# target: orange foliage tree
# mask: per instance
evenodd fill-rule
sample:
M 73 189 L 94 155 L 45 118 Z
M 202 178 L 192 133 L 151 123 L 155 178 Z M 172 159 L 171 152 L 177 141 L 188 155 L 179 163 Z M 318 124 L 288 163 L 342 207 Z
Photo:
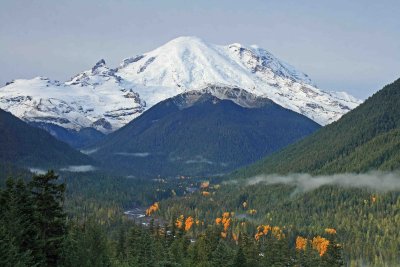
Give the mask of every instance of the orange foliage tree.
M 228 212 L 224 212 L 222 215 L 222 217 L 218 217 L 215 219 L 215 223 L 218 225 L 222 225 L 223 227 L 223 232 L 222 230 L 221 235 L 224 239 L 227 235 L 227 232 L 231 224 L 231 214 L 233 217 L 234 213 L 232 212 L 233 213 Z
M 332 228 L 326 228 L 325 231 L 326 233 L 331 234 L 331 235 L 336 234 L 336 229 Z
M 184 216 L 182 215 L 180 215 L 179 218 L 178 217 L 175 223 L 175 225 L 178 229 L 182 229 L 184 222 Z
M 146 214 L 147 216 L 151 216 L 151 214 L 159 210 L 159 204 L 160 203 L 156 202 L 147 209 L 146 210 Z
M 194 223 L 194 219 L 190 216 L 186 218 L 185 223 L 185 231 L 189 231 Z
M 302 236 L 297 236 L 296 241 L 296 249 L 299 250 L 305 250 L 307 246 L 307 242 L 308 242 L 307 238 L 301 237 Z
M 261 225 L 257 227 L 257 232 L 255 235 L 255 239 L 258 241 L 262 236 L 266 236 L 271 230 L 272 235 L 277 239 L 279 240 L 285 237 L 284 233 L 283 232 L 280 227 L 276 226 L 271 227 L 270 225 Z
M 322 256 L 326 253 L 330 242 L 329 241 L 329 240 L 320 236 L 318 236 L 313 238 L 312 243 L 313 248 L 317 250 L 318 251 L 320 256 Z

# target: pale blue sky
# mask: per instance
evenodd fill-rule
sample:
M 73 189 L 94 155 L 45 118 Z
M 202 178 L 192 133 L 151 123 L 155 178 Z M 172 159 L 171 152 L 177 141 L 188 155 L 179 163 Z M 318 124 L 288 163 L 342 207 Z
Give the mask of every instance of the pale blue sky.
M 40 75 L 54 79 L 65 80 L 77 73 L 92 67 L 97 60 L 104 58 L 110 66 L 117 66 L 124 58 L 151 50 L 176 37 L 184 35 L 195 35 L 210 43 L 225 44 L 236 42 L 249 45 L 256 44 L 308 74 L 320 88 L 327 90 L 347 91 L 360 98 L 366 98 L 384 85 L 400 77 L 400 1 L 363 1 L 347 0 L 323 1 L 319 0 L 311 1 L 292 0 L 282 1 L 252 0 L 231 1 L 205 0 L 201 1 L 177 0 L 151 1 L 117 0 L 113 1 L 99 0 L 24 0 L 0 0 L 0 85 L 15 78 L 30 78 Z

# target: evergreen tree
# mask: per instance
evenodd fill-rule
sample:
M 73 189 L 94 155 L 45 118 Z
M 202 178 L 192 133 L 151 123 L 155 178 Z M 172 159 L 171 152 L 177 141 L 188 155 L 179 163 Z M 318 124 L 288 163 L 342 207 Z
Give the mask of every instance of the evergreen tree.
M 142 231 L 140 239 L 140 246 L 138 262 L 139 262 L 139 266 L 148 267 L 156 266 L 155 265 L 155 255 L 153 239 L 150 234 L 146 231 Z
M 138 264 L 141 238 L 141 232 L 139 227 L 135 225 L 131 227 L 127 242 L 127 252 L 128 262 L 133 265 Z
M 118 234 L 118 240 L 116 250 L 117 258 L 124 260 L 126 259 L 126 235 L 125 228 L 121 227 Z
M 231 259 L 232 261 L 232 257 L 230 249 L 226 243 L 225 241 L 220 240 L 216 249 L 212 254 L 211 262 L 213 266 L 217 266 L 215 267 L 222 266 L 229 266 L 232 264 Z
M 33 223 L 35 211 L 30 194 L 23 181 L 19 180 L 15 183 L 13 179 L 8 179 L 7 181 L 5 190 L 0 192 L 0 222 L 2 226 L 3 243 L 5 246 L 9 246 L 9 256 L 16 255 L 18 261 L 20 260 L 28 265 L 39 265 L 43 263 L 43 250 L 41 249 L 38 230 Z
M 328 237 L 329 242 L 327 254 L 325 257 L 328 266 L 336 267 L 340 267 L 345 265 L 344 264 L 342 252 L 342 246 L 339 244 L 337 242 L 336 234 L 330 234 Z
M 66 216 L 63 210 L 63 204 L 65 188 L 65 185 L 57 183 L 58 176 L 52 171 L 50 171 L 43 175 L 36 175 L 29 184 L 33 195 L 33 202 L 35 206 L 36 214 L 34 222 L 39 231 L 39 237 L 42 243 L 42 250 L 45 255 L 45 264 L 49 266 L 56 266 L 60 262 L 61 250 L 66 233 Z
M 104 267 L 111 266 L 111 256 L 104 230 L 101 229 L 100 225 L 92 220 L 88 220 L 83 226 L 78 225 L 71 227 L 67 238 L 64 243 L 63 266 L 68 266 L 72 267 L 77 266 L 88 267 L 95 266 Z
M 32 264 L 32 259 L 28 252 L 22 253 L 19 251 L 19 247 L 17 246 L 14 238 L 9 235 L 8 228 L 7 230 L 2 220 L 0 220 L 0 252 L 1 250 L 0 257 L 0 266 L 9 267 L 21 267 L 36 266 Z
M 233 267 L 242 267 L 247 266 L 247 262 L 241 246 L 239 246 L 239 247 L 236 254 L 234 262 Z
M 15 203 L 17 211 L 16 218 L 14 219 L 14 223 L 18 224 L 20 229 L 18 239 L 18 244 L 21 250 L 25 252 L 29 251 L 29 252 L 35 260 L 36 263 L 40 264 L 44 258 L 44 253 L 40 249 L 41 240 L 39 240 L 38 227 L 32 223 L 35 219 L 35 211 L 34 202 L 32 199 L 32 197 L 25 184 L 22 180 L 18 180 L 15 186 Z

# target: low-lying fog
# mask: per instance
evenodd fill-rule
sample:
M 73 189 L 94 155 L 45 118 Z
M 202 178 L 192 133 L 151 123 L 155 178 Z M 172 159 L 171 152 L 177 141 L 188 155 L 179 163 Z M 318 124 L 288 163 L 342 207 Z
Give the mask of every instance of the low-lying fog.
M 60 171 L 71 172 L 87 172 L 94 171 L 97 169 L 94 166 L 90 165 L 72 165 L 65 168 L 61 168 Z
M 91 165 L 72 165 L 65 167 L 58 170 L 65 172 L 88 172 L 95 171 L 97 168 Z M 48 173 L 47 172 L 47 170 L 40 168 L 29 168 L 29 171 L 35 174 L 39 174 L 39 175 Z
M 400 173 L 378 172 L 369 172 L 371 173 L 357 174 L 348 173 L 346 174 L 324 175 L 314 176 L 307 174 L 272 175 L 261 175 L 250 178 L 243 181 L 248 185 L 252 185 L 260 183 L 267 184 L 286 184 L 295 185 L 298 191 L 303 192 L 313 190 L 325 185 L 336 185 L 349 188 L 369 188 L 371 189 L 385 192 L 390 191 L 400 190 Z M 230 183 L 236 183 L 239 181 L 235 180 Z

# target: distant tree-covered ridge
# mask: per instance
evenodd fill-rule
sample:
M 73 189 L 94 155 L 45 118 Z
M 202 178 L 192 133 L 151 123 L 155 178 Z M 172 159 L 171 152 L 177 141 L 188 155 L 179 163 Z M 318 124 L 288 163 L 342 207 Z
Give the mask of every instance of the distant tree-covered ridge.
M 380 90 L 355 109 L 346 114 L 340 119 L 298 142 L 280 151 L 236 172 L 232 177 L 246 177 L 268 173 L 289 173 L 304 172 L 316 174 L 326 173 L 363 172 L 371 170 L 392 170 L 400 168 L 400 79 L 399 79 Z
M 31 126 L 9 113 L 0 109 L 0 163 L 5 165 L 6 161 L 18 166 L 29 167 L 34 167 L 53 168 L 70 165 L 76 165 L 93 164 L 94 161 L 85 155 L 75 150 L 68 145 L 56 139 L 47 132 L 41 129 Z

